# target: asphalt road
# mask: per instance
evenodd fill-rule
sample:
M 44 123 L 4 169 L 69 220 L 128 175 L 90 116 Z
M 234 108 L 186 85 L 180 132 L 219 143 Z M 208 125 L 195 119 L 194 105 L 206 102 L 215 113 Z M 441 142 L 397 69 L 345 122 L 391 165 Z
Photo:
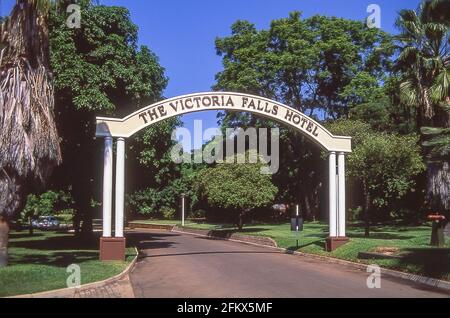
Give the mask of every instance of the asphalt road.
M 366 298 L 391 297 L 449 297 L 450 295 L 435 292 L 399 279 L 385 277 L 381 277 L 381 289 L 368 289 L 366 282 L 369 273 L 347 268 L 348 267 L 286 254 L 272 249 L 227 241 L 213 240 L 199 236 L 157 231 L 128 232 L 128 239 L 137 241 L 141 255 L 131 275 L 132 286 L 136 297 L 157 298 L 207 298 L 211 297 L 224 298 L 276 298 L 285 297 L 289 298 L 314 297 L 362 297 Z

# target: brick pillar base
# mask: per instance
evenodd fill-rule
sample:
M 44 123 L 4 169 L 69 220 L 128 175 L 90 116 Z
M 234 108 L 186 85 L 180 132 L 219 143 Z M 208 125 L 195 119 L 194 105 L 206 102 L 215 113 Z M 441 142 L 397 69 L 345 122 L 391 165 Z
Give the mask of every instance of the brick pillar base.
M 336 250 L 339 247 L 349 242 L 349 238 L 345 237 L 328 237 L 326 240 L 326 251 L 329 252 Z
M 126 238 L 108 237 L 100 237 L 100 261 L 125 261 Z

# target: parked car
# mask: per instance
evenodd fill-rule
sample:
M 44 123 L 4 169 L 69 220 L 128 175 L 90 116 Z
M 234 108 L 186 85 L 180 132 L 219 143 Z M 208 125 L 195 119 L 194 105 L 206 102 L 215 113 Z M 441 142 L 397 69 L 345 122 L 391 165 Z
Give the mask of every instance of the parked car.
M 60 222 L 53 216 L 42 216 L 37 219 L 32 221 L 32 226 L 37 229 L 44 230 L 55 230 L 60 228 Z

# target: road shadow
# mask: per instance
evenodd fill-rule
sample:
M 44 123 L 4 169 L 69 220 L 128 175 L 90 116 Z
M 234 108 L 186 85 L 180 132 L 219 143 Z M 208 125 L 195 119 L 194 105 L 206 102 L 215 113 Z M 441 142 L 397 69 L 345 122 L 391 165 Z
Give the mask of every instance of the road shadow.
M 320 240 L 313 241 L 305 244 L 300 244 L 297 246 L 291 246 L 286 248 L 286 253 L 287 253 L 291 254 L 299 249 L 314 245 L 317 246 L 322 249 L 325 249 L 325 243 L 322 239 Z
M 14 233 L 10 233 L 9 236 L 9 240 L 19 239 L 26 238 L 33 238 L 45 236 L 43 234 L 39 233 L 35 233 L 30 235 L 28 232 L 21 232 L 17 233 L 18 232 Z
M 213 229 L 208 231 L 206 235 L 211 236 L 213 236 L 219 238 L 229 238 L 234 234 L 242 234 L 244 235 L 248 233 L 259 232 L 267 231 L 269 229 L 265 228 L 251 228 L 245 229 L 245 228 L 241 230 L 233 229 L 227 230 L 229 229 Z
M 311 234 L 303 234 L 305 235 L 300 234 L 300 240 L 301 238 L 301 237 L 308 238 L 321 238 L 323 239 L 328 237 L 329 236 L 328 232 L 326 232 L 322 234 L 315 234 L 317 233 Z
M 350 238 L 356 238 L 375 239 L 386 240 L 403 239 L 407 240 L 409 239 L 413 239 L 416 237 L 414 236 L 410 236 L 398 234 L 378 232 L 371 232 L 369 237 L 366 237 L 364 233 L 350 233 L 352 232 L 346 234 Z
M 38 234 L 26 237 L 31 239 L 27 241 L 12 241 L 9 246 L 11 247 L 40 250 L 44 251 L 49 250 L 55 251 L 68 250 L 99 250 L 99 242 L 100 234 L 95 233 L 91 236 L 87 237 L 78 237 L 73 234 L 67 233 L 64 235 L 48 237 L 44 239 L 33 240 L 35 239 L 33 238 L 45 236 L 42 234 Z
M 61 234 L 56 232 L 40 233 L 39 232 L 32 235 L 21 233 L 11 233 L 11 241 L 9 245 L 11 249 L 10 258 L 10 264 L 13 265 L 33 264 L 46 265 L 58 267 L 66 267 L 71 264 L 97 260 L 99 259 L 99 237 L 101 236 L 96 233 L 88 238 L 80 238 L 71 233 L 67 233 Z M 15 248 L 24 249 L 16 252 L 14 250 Z M 52 233 L 54 236 L 45 237 Z M 19 241 L 14 241 L 18 239 L 22 239 Z
M 228 254 L 281 254 L 281 252 L 277 251 L 207 251 L 203 252 L 197 252 L 175 253 L 162 254 L 146 255 L 141 258 L 146 258 L 165 257 L 183 256 L 196 255 L 207 255 Z
M 144 258 L 148 256 L 146 251 L 149 250 L 168 248 L 172 247 L 178 243 L 166 239 L 169 237 L 175 237 L 181 235 L 168 232 L 167 234 L 163 233 L 141 232 L 128 232 L 126 236 L 127 236 L 127 245 L 136 246 L 141 253 L 140 253 L 138 257 L 139 259 Z

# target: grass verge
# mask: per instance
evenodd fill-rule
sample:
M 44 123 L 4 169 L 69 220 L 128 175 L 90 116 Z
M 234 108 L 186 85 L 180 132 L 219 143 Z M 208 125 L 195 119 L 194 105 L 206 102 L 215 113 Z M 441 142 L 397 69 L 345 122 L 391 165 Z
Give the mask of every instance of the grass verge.
M 26 232 L 12 232 L 10 236 L 9 251 L 10 263 L 8 267 L 0 268 L 0 297 L 28 294 L 60 289 L 67 287 L 67 279 L 71 273 L 66 272 L 67 267 L 72 264 L 80 265 L 81 272 L 81 284 L 86 284 L 107 279 L 121 273 L 132 262 L 136 251 L 132 248 L 127 248 L 126 262 L 99 262 L 98 237 L 88 242 L 82 242 L 69 233 L 45 232 L 37 231 L 31 236 Z

